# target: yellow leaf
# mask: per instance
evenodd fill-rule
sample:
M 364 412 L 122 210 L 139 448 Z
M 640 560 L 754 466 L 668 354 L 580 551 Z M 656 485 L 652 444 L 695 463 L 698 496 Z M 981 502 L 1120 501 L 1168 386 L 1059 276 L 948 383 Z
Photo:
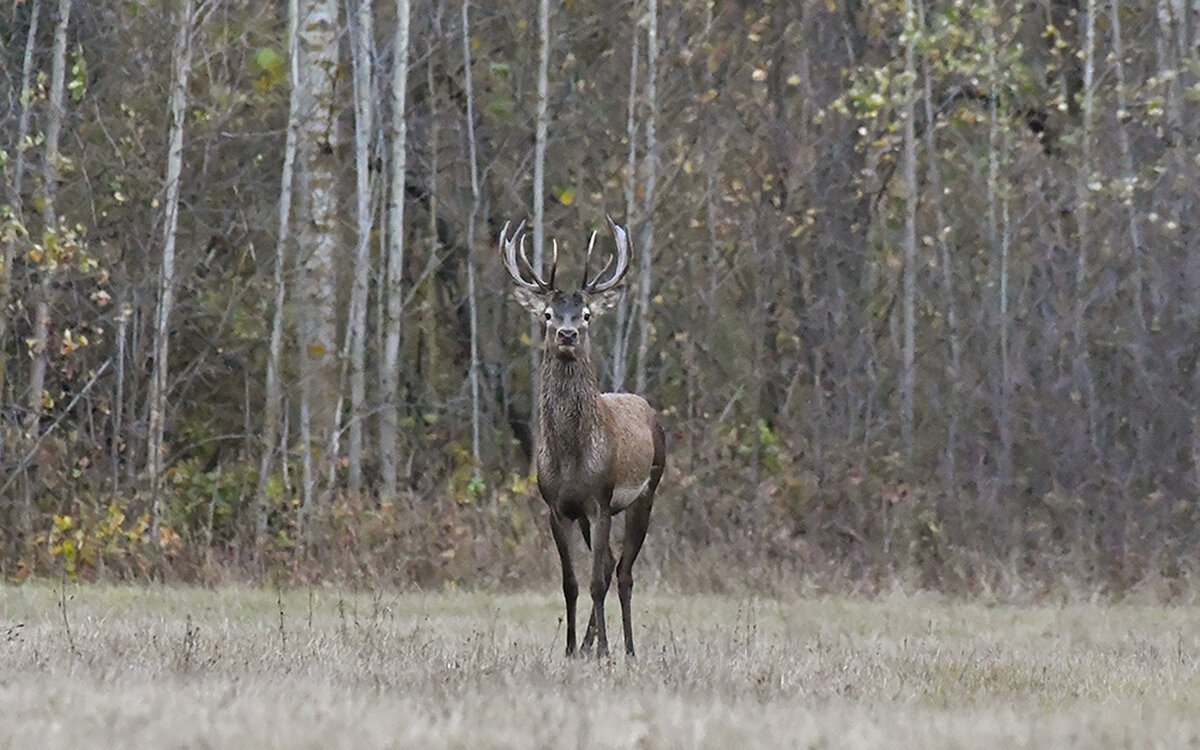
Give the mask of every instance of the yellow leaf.
M 559 199 L 563 206 L 571 206 L 575 198 L 575 192 L 570 189 L 565 189 L 559 194 Z

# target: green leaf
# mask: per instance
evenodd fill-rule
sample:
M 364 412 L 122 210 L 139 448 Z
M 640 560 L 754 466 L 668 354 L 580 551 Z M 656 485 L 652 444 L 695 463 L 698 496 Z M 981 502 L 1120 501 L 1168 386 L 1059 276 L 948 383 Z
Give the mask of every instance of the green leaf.
M 280 68 L 285 62 L 283 55 L 273 47 L 261 47 L 255 54 L 253 60 L 255 65 L 260 71 L 267 72 L 274 72 Z

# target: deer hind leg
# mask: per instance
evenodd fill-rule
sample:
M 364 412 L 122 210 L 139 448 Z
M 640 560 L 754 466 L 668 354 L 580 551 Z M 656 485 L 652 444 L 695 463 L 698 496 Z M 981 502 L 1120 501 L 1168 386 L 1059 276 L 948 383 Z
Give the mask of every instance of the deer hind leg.
M 621 558 L 617 567 L 618 591 L 622 612 L 622 621 L 626 652 L 629 657 L 635 657 L 631 612 L 631 602 L 633 583 L 632 568 L 643 544 L 648 527 L 654 496 L 665 468 L 665 436 L 660 424 L 654 423 L 654 455 L 647 490 L 626 510 L 625 530 Z
M 653 496 L 644 495 L 627 509 L 626 525 L 621 557 L 617 567 L 618 592 L 622 613 L 622 622 L 626 653 L 631 657 L 635 656 L 631 612 L 631 602 L 633 583 L 632 568 L 643 544 L 648 526 Z
M 571 551 L 569 522 L 552 510 L 550 514 L 550 521 L 552 533 L 561 562 L 563 591 L 566 611 L 566 655 L 572 656 L 576 649 L 576 604 L 578 592 L 578 586 L 571 558 Z

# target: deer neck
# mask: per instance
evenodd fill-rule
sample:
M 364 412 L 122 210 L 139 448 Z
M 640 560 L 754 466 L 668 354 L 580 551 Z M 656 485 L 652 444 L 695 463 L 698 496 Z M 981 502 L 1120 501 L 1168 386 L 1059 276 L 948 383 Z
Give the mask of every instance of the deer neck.
M 543 357 L 541 369 L 541 429 L 543 445 L 554 445 L 556 454 L 584 460 L 595 441 L 599 418 L 597 402 L 599 393 L 595 369 L 586 351 L 571 359 L 561 358 L 547 350 Z

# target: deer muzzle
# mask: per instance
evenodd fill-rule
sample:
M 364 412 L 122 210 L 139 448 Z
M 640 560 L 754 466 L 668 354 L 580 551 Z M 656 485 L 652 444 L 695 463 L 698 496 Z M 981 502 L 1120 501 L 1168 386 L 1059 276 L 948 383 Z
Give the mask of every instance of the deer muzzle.
M 557 341 L 560 346 L 575 346 L 578 340 L 578 330 L 571 328 L 560 328 L 557 332 Z

